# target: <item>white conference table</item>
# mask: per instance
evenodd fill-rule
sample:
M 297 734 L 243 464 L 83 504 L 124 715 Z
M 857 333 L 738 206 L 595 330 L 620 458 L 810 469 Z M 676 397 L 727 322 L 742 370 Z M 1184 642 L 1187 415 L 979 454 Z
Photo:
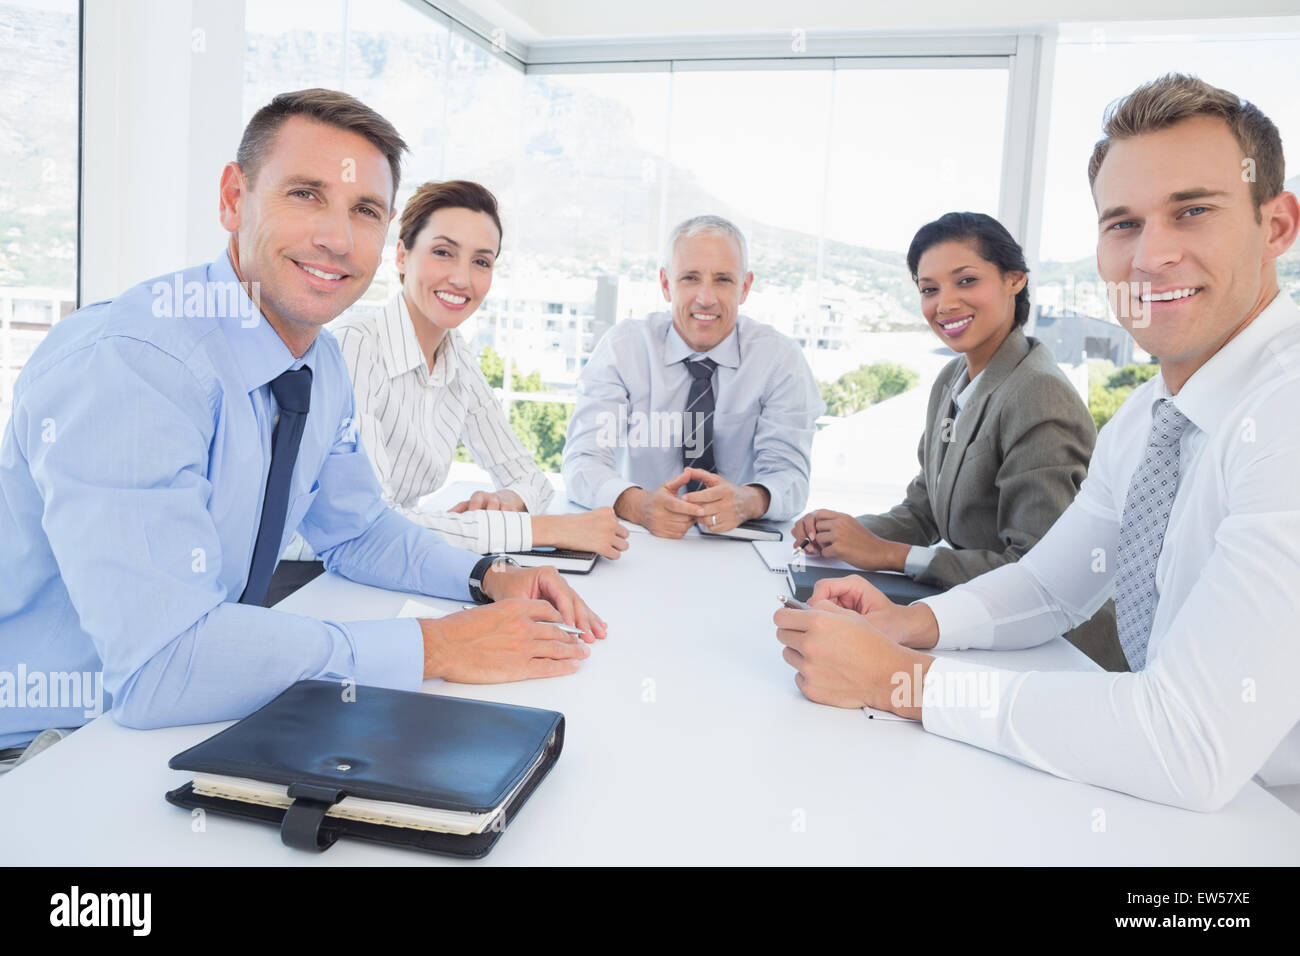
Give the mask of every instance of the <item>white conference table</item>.
M 748 543 L 693 537 L 674 542 L 634 533 L 629 551 L 617 562 L 601 561 L 590 575 L 568 578 L 609 623 L 610 633 L 575 675 L 489 687 L 426 682 L 425 691 L 560 710 L 568 718 L 564 751 L 555 767 L 484 862 L 498 864 L 1300 864 L 1300 817 L 1253 782 L 1225 809 L 1208 815 L 1154 804 L 1114 792 L 1058 779 L 987 752 L 928 734 L 918 724 L 869 720 L 863 712 L 815 705 L 798 694 L 770 619 L 785 586 Z M 214 724 L 135 732 L 104 716 L 0 780 L 0 857 L 5 864 L 348 865 L 465 864 L 448 858 L 343 840 L 321 855 L 287 849 L 273 827 L 208 814 L 197 833 L 189 813 L 164 802 L 163 792 L 185 783 L 189 775 L 167 769 L 168 758 L 227 725 Z M 366 587 L 327 573 L 281 603 L 280 610 L 342 620 L 393 616 L 410 595 Z M 1086 658 L 1060 639 L 1028 652 L 964 652 L 1012 668 L 1092 668 Z M 459 603 L 420 597 L 428 603 L 454 611 Z

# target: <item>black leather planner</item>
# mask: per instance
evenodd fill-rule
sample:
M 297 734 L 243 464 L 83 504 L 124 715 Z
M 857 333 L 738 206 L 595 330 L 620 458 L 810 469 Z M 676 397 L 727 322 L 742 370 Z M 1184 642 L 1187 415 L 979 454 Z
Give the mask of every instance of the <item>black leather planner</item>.
M 557 760 L 563 746 L 564 718 L 559 712 L 436 695 L 314 680 L 296 683 L 255 713 L 169 760 L 169 767 L 223 780 L 238 778 L 287 788 L 288 808 L 199 793 L 193 781 L 165 795 L 172 804 L 277 824 L 286 845 L 320 851 L 342 836 L 474 859 L 486 855 Z M 491 823 L 480 832 L 459 834 L 412 826 L 340 818 L 326 813 L 346 798 L 469 814 L 493 814 Z
M 812 594 L 816 582 L 824 578 L 841 577 L 852 574 L 862 576 L 894 602 L 901 604 L 908 604 L 921 598 L 933 596 L 942 593 L 942 589 L 917 582 L 905 574 L 819 567 L 806 567 L 801 570 L 791 568 L 789 572 L 789 585 L 794 596 L 801 601 L 808 601 Z

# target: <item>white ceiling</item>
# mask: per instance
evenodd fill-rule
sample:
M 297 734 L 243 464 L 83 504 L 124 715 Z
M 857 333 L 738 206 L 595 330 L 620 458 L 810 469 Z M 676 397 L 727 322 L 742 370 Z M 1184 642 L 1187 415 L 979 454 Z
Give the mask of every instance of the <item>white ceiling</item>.
M 854 33 L 1001 31 L 1080 21 L 1117 21 L 1285 16 L 1300 13 L 1300 0 L 1180 0 L 1176 5 L 1167 0 L 981 0 L 913 0 L 907 3 L 877 0 L 808 0 L 794 5 L 788 0 L 463 0 L 429 0 L 437 6 L 465 8 L 527 45 L 561 40 L 753 34 L 789 34 L 793 31 Z

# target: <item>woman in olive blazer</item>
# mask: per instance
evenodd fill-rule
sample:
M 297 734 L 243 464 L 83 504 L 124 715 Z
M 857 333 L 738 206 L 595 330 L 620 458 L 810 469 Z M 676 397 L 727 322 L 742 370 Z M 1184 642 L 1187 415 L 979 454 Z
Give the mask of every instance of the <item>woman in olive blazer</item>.
M 932 389 L 918 454 L 921 470 L 908 487 L 903 502 L 884 514 L 855 516 L 824 509 L 806 514 L 793 529 L 796 542 L 808 538 L 807 552 L 841 559 L 862 569 L 903 571 L 919 582 L 947 588 L 1020 558 L 1037 542 L 1073 500 L 1085 476 L 1096 438 L 1093 418 L 1047 347 L 1021 332 L 1029 311 L 1026 267 L 1020 247 L 996 219 L 977 213 L 949 213 L 919 230 L 908 252 L 908 267 L 921 295 L 922 312 L 936 334 L 959 355 L 942 370 Z M 1128 669 L 1116 636 L 1113 605 L 1109 602 L 1091 619 L 1065 636 L 1108 670 Z

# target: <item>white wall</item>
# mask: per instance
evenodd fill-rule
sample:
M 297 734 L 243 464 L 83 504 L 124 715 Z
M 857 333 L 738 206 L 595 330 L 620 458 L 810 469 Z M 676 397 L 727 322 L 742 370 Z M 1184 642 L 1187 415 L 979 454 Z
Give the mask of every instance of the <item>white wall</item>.
M 103 0 L 85 4 L 83 81 L 82 224 L 79 279 L 81 305 L 116 295 L 138 281 L 215 257 L 227 238 L 217 220 L 217 180 L 223 164 L 233 157 L 242 128 L 244 1 L 240 0 Z

